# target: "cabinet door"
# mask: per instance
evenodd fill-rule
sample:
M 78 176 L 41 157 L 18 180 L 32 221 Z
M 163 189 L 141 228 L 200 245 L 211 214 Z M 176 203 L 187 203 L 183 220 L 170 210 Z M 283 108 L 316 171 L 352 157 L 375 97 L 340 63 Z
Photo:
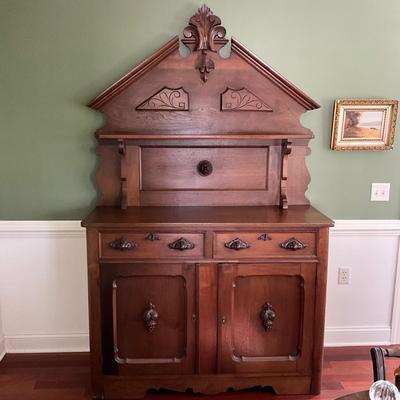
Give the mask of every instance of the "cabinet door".
M 219 264 L 219 335 L 218 362 L 219 372 L 226 373 L 240 372 L 244 373 L 271 372 L 296 372 L 307 373 L 311 371 L 315 278 L 316 263 L 265 263 L 261 264 Z
M 103 329 L 104 337 L 103 354 L 105 359 L 106 373 L 135 374 L 193 373 L 194 369 L 195 331 L 195 266 L 184 264 L 117 264 L 102 265 L 103 303 L 109 312 L 104 313 Z

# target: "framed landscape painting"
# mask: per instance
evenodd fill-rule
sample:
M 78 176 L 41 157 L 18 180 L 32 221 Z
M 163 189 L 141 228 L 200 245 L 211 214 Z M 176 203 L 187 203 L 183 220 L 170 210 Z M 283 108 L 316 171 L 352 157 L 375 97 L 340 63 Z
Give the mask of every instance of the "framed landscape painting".
M 335 101 L 332 132 L 331 149 L 336 150 L 388 150 L 393 148 L 397 114 L 398 100 L 360 99 L 342 99 Z

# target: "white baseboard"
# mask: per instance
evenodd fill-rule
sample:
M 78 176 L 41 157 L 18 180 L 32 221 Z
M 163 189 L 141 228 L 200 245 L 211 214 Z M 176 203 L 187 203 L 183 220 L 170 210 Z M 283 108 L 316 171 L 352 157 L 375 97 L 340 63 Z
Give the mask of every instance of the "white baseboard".
M 387 345 L 391 344 L 391 326 L 344 326 L 342 327 L 326 327 L 324 345 L 326 347 L 362 346 L 377 345 Z
M 6 353 L 5 342 L 4 338 L 1 334 L 0 337 L 0 363 L 1 361 L 4 357 Z
M 86 333 L 79 333 L 75 334 L 58 334 L 26 335 L 5 336 L 5 348 L 7 353 L 37 353 L 60 352 L 85 352 L 89 351 L 89 335 Z

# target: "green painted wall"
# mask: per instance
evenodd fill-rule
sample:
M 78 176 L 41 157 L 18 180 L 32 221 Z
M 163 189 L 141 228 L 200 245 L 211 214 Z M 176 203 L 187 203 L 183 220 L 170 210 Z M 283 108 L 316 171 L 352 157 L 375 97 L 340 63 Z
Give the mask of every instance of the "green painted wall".
M 101 115 L 84 107 L 87 102 L 137 63 L 157 49 L 172 36 L 181 33 L 188 19 L 201 4 L 191 0 L 0 0 L 0 99 L 0 219 L 79 219 L 93 207 L 96 195 L 93 179 L 96 166 L 94 131 L 103 124 Z M 393 152 L 334 152 L 329 149 L 333 100 L 337 98 L 400 98 L 400 0 L 264 0 L 209 0 L 208 4 L 221 18 L 229 36 L 234 36 L 322 105 L 322 109 L 307 113 L 301 121 L 316 133 L 308 163 L 312 178 L 308 196 L 314 205 L 334 218 L 355 219 L 396 219 L 400 217 L 400 141 L 398 136 Z M 391 182 L 391 200 L 387 203 L 370 203 L 369 198 L 371 182 Z

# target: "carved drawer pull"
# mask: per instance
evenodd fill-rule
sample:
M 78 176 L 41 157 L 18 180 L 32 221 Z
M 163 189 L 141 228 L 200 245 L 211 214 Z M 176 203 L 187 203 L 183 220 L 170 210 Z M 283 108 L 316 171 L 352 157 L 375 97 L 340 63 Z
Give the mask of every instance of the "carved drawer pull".
M 207 160 L 201 160 L 197 165 L 197 170 L 201 176 L 210 176 L 213 171 L 213 166 L 211 162 Z
M 307 244 L 296 238 L 293 237 L 281 243 L 280 246 L 285 249 L 294 251 L 303 249 L 307 247 Z
M 168 245 L 169 248 L 182 251 L 187 250 L 193 249 L 195 246 L 195 244 L 183 237 L 182 237 L 169 244 Z
M 266 241 L 272 240 L 271 236 L 267 233 L 263 233 L 265 234 L 262 234 L 256 239 Z
M 239 238 L 236 238 L 226 243 L 223 245 L 227 248 L 235 250 L 239 250 L 246 249 L 250 247 L 250 246 L 251 245 L 244 241 Z
M 145 238 L 145 240 L 155 241 L 159 241 L 160 239 L 160 238 L 157 234 L 153 233 L 149 233 Z
M 260 320 L 261 318 L 263 328 L 267 331 L 271 329 L 274 321 L 276 317 L 276 314 L 272 307 L 271 303 L 266 302 L 262 307 L 262 309 L 260 313 Z
M 155 305 L 150 302 L 146 305 L 145 311 L 143 317 L 145 324 L 146 329 L 150 332 L 154 330 L 156 327 L 158 323 L 159 314 L 155 308 Z
M 123 237 L 116 239 L 113 241 L 109 243 L 109 245 L 111 248 L 123 251 L 128 250 L 133 250 L 137 245 L 136 243 L 127 239 Z

